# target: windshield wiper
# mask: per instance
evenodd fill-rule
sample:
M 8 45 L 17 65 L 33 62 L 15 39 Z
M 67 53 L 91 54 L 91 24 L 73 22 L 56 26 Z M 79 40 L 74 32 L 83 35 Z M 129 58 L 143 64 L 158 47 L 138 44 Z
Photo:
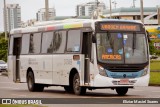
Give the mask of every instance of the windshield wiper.
M 132 44 L 133 53 L 134 55 L 134 49 L 136 49 L 136 34 L 134 32 L 133 37 L 133 46 Z

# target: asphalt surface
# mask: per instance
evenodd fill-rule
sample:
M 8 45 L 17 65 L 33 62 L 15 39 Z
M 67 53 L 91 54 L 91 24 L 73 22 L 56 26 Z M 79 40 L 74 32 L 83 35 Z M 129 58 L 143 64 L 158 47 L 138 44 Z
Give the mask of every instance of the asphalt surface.
M 92 90 L 93 91 L 87 90 L 87 91 L 86 95 L 82 96 L 79 96 L 65 92 L 66 91 L 62 88 L 64 87 L 49 87 L 44 89 L 44 92 L 29 92 L 26 83 L 14 83 L 8 79 L 9 78 L 0 74 L 0 98 L 57 98 L 63 98 L 67 99 L 71 98 L 75 99 L 76 98 L 84 99 L 87 101 L 92 101 L 93 98 L 94 104 L 77 104 L 79 105 L 71 104 L 61 104 L 55 105 L 51 104 L 49 105 L 45 105 L 43 106 L 56 107 L 68 107 L 66 106 L 73 107 L 71 106 L 81 107 L 82 105 L 85 107 L 95 107 L 99 106 L 101 107 L 105 106 L 106 107 L 106 105 L 112 107 L 112 106 L 114 107 L 116 105 L 114 104 L 98 104 L 98 102 L 99 100 L 95 100 L 95 98 L 99 98 L 114 99 L 118 98 L 122 99 L 133 98 L 133 99 L 140 98 L 156 98 L 160 99 L 160 87 L 148 86 L 150 87 L 136 87 L 133 89 L 129 89 L 129 90 L 126 96 L 118 96 L 115 90 L 106 89 L 102 89 Z M 160 107 L 160 104 L 140 104 L 140 106 L 143 107 L 149 107 L 152 105 L 154 105 L 154 107 Z M 126 106 L 128 107 L 131 106 L 133 107 L 139 105 L 139 104 L 118 104 L 119 107 Z M 97 101 L 97 105 L 96 102 Z

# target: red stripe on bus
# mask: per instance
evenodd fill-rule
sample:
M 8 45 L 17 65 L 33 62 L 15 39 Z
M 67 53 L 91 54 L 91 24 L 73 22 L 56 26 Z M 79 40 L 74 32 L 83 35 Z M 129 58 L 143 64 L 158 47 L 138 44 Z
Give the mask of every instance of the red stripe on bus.
M 47 31 L 52 30 L 54 30 L 56 28 L 52 26 L 53 27 L 47 27 Z

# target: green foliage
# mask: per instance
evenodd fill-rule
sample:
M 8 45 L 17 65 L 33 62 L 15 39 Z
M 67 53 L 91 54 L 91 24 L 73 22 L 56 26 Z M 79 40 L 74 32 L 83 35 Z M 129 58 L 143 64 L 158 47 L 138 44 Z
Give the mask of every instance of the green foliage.
M 7 57 L 8 47 L 8 40 L 5 40 L 4 38 L 4 34 L 3 32 L 0 36 L 0 60 L 2 60 L 7 61 Z
M 160 42 L 160 39 L 153 39 L 155 40 L 151 40 L 154 42 Z
M 152 41 L 150 41 L 149 46 L 150 54 L 153 55 L 154 54 L 156 50 L 154 46 L 154 42 Z
M 150 69 L 151 71 L 156 70 L 160 71 L 160 60 L 151 60 L 150 63 Z
M 5 33 L 4 32 L 0 34 L 0 39 L 6 38 L 5 37 Z
M 155 39 L 150 41 L 152 42 L 148 44 L 150 45 L 150 47 L 151 51 L 150 49 L 150 53 L 152 56 L 155 52 L 155 56 L 156 55 L 160 56 L 160 50 L 156 50 L 154 46 L 152 45 L 155 43 L 160 43 L 160 39 Z
M 157 50 L 155 51 L 156 55 L 160 56 L 160 50 Z
M 153 85 L 160 85 L 160 78 L 159 80 L 160 76 L 160 72 L 150 72 L 150 82 L 149 83 Z

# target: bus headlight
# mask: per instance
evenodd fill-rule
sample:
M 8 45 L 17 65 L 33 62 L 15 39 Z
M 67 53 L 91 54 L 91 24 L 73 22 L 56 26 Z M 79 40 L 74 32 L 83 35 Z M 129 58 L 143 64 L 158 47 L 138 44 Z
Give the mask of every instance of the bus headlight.
M 103 76 L 107 76 L 106 70 L 101 66 L 99 65 L 98 64 L 99 74 Z
M 148 71 L 148 66 L 146 66 L 143 70 L 143 72 L 141 76 L 143 76 L 147 75 Z

